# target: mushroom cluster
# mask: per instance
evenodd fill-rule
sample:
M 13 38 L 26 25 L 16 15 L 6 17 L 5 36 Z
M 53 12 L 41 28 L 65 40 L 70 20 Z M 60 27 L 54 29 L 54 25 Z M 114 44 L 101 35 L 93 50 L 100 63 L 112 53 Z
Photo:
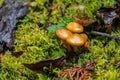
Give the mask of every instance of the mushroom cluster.
M 71 23 L 67 24 L 66 28 L 61 28 L 56 30 L 56 36 L 64 42 L 64 43 L 67 47 L 68 51 L 72 50 L 71 49 L 72 46 L 74 52 L 78 51 L 77 50 L 77 47 L 83 46 L 83 47 L 87 48 L 89 44 L 88 40 L 88 36 L 84 33 L 83 34 L 84 29 L 83 26 L 76 22 L 69 22 Z

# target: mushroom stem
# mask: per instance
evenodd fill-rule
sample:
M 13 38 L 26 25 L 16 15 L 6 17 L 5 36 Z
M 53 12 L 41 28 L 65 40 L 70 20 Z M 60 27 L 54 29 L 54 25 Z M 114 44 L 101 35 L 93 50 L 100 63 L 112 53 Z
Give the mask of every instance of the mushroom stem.
M 73 51 L 76 52 L 77 52 L 78 47 L 76 46 L 71 46 L 73 47 Z
M 70 45 L 68 44 L 67 44 L 65 40 L 62 40 L 63 44 L 66 46 L 68 54 L 69 53 L 71 53 L 72 49 Z
M 72 50 L 70 46 L 70 45 L 65 46 L 67 47 L 68 54 L 72 52 Z

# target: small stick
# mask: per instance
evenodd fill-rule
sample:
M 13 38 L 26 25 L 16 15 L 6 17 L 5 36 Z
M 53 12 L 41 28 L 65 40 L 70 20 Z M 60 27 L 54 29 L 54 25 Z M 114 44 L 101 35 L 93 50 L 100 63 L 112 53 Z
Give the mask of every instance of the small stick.
M 93 35 L 96 35 L 106 37 L 117 40 L 118 42 L 120 39 L 120 37 L 111 35 L 109 34 L 96 31 L 91 31 L 92 36 Z

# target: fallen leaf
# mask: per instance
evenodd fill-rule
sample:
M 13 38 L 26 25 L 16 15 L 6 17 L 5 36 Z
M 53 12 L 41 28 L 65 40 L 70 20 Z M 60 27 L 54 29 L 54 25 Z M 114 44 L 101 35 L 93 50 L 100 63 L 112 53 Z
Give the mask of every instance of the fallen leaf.
M 11 55 L 16 57 L 17 58 L 21 56 L 24 52 L 25 51 L 20 51 L 16 52 L 12 52 Z
M 59 57 L 54 59 L 42 60 L 38 62 L 32 63 L 31 64 L 23 63 L 23 65 L 33 71 L 39 72 L 40 73 L 44 73 L 44 67 L 50 68 L 50 67 L 54 68 L 58 67 L 56 68 L 62 68 L 64 64 L 66 61 L 65 57 L 63 56 L 61 57 Z
M 96 25 L 96 30 L 98 31 L 103 27 L 99 24 Z
M 120 65 L 120 60 L 118 60 L 114 62 L 114 65 Z
M 76 20 L 74 21 L 84 26 L 87 26 L 96 22 L 96 19 L 92 18 L 85 18 L 87 17 L 80 18 L 80 19 L 74 16 L 73 18 Z
M 119 12 L 119 8 L 105 8 L 103 7 L 99 9 L 96 13 L 97 18 L 101 18 L 103 20 L 106 30 L 106 32 L 110 34 L 112 30 L 113 27 L 117 27 L 115 26 L 118 25 L 120 21 L 119 17 L 120 19 Z M 115 20 L 115 21 L 114 22 L 114 20 Z
M 52 8 L 53 9 L 54 9 L 58 8 L 58 4 L 57 3 L 53 5 Z

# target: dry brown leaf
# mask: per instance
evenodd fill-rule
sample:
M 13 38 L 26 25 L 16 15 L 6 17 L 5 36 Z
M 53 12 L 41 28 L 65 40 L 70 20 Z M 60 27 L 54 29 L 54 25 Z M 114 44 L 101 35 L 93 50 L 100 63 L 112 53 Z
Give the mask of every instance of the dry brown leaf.
M 76 22 L 84 26 L 87 26 L 96 22 L 96 19 L 92 18 L 82 18 L 80 19 L 76 17 L 74 17 L 75 21 Z
M 41 73 L 44 73 L 44 67 L 51 68 L 49 67 L 56 68 L 56 67 L 59 68 L 63 67 L 64 64 L 66 60 L 64 56 L 61 57 L 53 59 L 43 60 L 42 60 L 38 62 L 32 63 L 31 64 L 23 63 L 23 65 L 31 70 Z
M 52 8 L 53 10 L 57 8 L 58 8 L 58 4 L 57 3 L 53 5 Z
M 16 57 L 17 58 L 21 56 L 24 52 L 25 51 L 21 51 L 15 52 L 15 51 L 11 53 L 11 55 Z

